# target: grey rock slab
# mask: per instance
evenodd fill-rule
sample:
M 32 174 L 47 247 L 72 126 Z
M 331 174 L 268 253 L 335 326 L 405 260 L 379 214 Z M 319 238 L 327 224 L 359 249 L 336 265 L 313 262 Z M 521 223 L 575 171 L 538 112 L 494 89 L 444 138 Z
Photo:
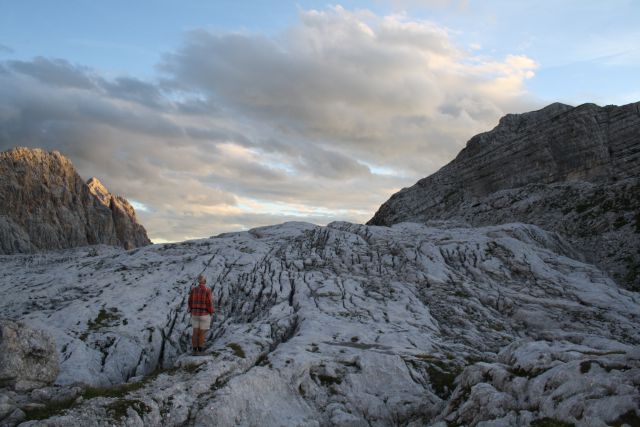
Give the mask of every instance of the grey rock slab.
M 260 425 L 427 425 L 439 421 L 525 425 L 536 418 L 553 417 L 582 425 L 580 411 L 604 422 L 627 413 L 629 401 L 640 398 L 637 385 L 640 307 L 637 294 L 618 287 L 607 274 L 585 260 L 560 234 L 519 223 L 474 228 L 440 223 L 437 227 L 408 222 L 385 227 L 336 222 L 323 227 L 302 223 L 290 223 L 175 244 L 154 245 L 130 251 L 98 246 L 92 255 L 84 248 L 46 254 L 3 256 L 0 271 L 0 313 L 54 335 L 61 362 L 57 385 L 84 383 L 102 387 L 126 383 L 127 389 L 116 396 L 86 398 L 46 422 L 76 425 L 138 424 L 151 425 L 199 425 L 205 423 Z M 186 308 L 187 295 L 199 273 L 205 274 L 215 299 L 216 319 L 207 337 L 207 357 L 190 357 L 190 326 Z M 590 382 L 598 386 L 594 400 L 608 406 L 602 417 L 579 405 L 575 396 L 586 398 Z M 123 418 L 114 418 L 114 404 Z
M 42 387 L 55 381 L 59 372 L 59 358 L 54 339 L 44 331 L 33 329 L 23 324 L 6 319 L 0 319 L 0 380 L 13 383 L 16 390 L 21 391 L 31 390 L 35 388 Z

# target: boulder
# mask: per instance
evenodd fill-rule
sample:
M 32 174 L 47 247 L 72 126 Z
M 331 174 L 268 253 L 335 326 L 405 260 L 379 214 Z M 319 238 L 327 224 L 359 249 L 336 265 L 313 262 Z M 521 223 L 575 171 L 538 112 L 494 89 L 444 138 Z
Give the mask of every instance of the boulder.
M 11 386 L 16 389 L 22 391 L 33 389 L 53 383 L 57 378 L 59 371 L 59 361 L 55 343 L 52 337 L 43 331 L 35 330 L 20 323 L 5 319 L 0 319 L 0 383 Z

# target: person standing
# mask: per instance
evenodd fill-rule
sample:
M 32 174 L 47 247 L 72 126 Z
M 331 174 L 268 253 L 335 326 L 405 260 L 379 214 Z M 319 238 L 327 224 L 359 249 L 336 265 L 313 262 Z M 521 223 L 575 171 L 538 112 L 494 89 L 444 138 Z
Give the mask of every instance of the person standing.
M 198 286 L 191 289 L 188 301 L 188 309 L 191 316 L 191 321 L 193 329 L 192 340 L 192 347 L 194 355 L 200 353 L 204 350 L 204 342 L 206 333 L 210 329 L 211 319 L 214 309 L 211 289 L 206 286 L 206 278 L 201 273 L 198 277 Z

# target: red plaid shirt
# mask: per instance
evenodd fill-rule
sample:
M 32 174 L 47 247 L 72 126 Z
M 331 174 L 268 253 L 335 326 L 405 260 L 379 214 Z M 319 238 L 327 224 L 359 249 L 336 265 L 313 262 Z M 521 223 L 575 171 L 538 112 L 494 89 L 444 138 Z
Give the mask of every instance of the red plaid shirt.
M 201 284 L 190 291 L 188 302 L 189 311 L 192 316 L 200 316 L 213 314 L 214 310 L 211 290 L 205 285 Z

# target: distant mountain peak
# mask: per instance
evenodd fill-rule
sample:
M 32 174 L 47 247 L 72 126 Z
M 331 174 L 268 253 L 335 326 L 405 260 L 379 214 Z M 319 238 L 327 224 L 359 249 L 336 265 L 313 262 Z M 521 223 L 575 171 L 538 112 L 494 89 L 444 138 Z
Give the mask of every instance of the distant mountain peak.
M 35 252 L 97 244 L 121 246 L 127 249 L 151 244 L 144 228 L 137 221 L 133 207 L 122 197 L 112 195 L 95 176 L 85 183 L 78 174 L 70 160 L 58 151 L 49 152 L 38 148 L 17 147 L 0 153 L 0 254 Z
M 92 177 L 87 181 L 87 185 L 92 194 L 96 196 L 105 206 L 109 207 L 112 195 L 97 177 Z

